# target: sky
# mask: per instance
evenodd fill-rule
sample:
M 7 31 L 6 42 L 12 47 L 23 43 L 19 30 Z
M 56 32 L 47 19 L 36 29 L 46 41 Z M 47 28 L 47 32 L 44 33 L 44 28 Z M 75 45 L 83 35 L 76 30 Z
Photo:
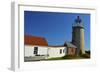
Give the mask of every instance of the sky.
M 35 11 L 24 11 L 24 35 L 30 35 L 43 37 L 47 40 L 49 45 L 63 45 L 65 41 L 70 42 L 72 41 L 72 25 L 77 17 L 78 16 L 80 16 L 81 19 L 83 24 L 84 24 L 85 31 L 84 36 L 85 34 L 85 48 L 86 50 L 90 50 L 90 14 L 76 13 L 63 13 L 59 12 L 61 13 L 55 12 L 41 12 L 37 11 L 39 12 Z

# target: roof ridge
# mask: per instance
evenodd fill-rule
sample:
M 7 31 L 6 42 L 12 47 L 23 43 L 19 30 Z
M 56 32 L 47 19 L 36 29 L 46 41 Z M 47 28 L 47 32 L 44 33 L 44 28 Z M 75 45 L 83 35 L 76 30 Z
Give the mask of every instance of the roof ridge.
M 45 38 L 40 36 L 28 35 L 23 35 L 25 36 L 32 37 L 41 38 L 45 39 Z
M 43 45 L 47 46 L 48 44 L 47 40 L 43 37 L 34 36 L 30 35 L 24 35 L 24 41 L 25 39 L 24 43 L 26 44 L 35 45 Z

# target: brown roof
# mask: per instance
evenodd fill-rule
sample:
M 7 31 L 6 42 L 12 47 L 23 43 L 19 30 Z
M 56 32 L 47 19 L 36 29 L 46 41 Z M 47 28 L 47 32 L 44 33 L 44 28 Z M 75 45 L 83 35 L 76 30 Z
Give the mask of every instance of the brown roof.
M 69 42 L 65 42 L 64 45 L 65 46 L 70 47 L 77 48 L 75 45 Z
M 48 44 L 45 38 L 41 37 L 33 36 L 25 35 L 24 38 L 24 44 L 27 45 L 35 45 L 44 46 L 48 46 Z

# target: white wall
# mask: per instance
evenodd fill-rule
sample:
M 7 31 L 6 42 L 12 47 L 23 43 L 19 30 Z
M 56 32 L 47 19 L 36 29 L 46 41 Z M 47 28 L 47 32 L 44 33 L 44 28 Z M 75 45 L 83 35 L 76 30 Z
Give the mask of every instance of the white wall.
M 47 53 L 48 47 L 42 46 L 38 46 L 38 54 L 41 55 L 47 55 Z
M 50 55 L 47 57 L 49 58 L 62 57 L 66 55 L 67 54 L 66 51 L 67 53 L 67 48 L 65 47 L 55 47 L 41 46 L 35 46 L 29 45 L 25 45 L 25 57 L 35 56 L 34 51 L 34 47 L 38 47 L 38 55 L 48 55 L 46 54 Z M 62 53 L 60 53 L 60 48 L 62 51 Z M 64 49 L 64 53 L 63 51 Z
M 24 48 L 25 56 L 26 57 L 34 56 L 33 51 L 34 51 L 34 47 L 30 45 L 25 45 L 25 50 Z
M 49 51 L 49 57 L 48 58 L 62 57 L 64 56 L 68 53 L 65 52 L 67 52 L 67 48 L 65 47 L 49 47 L 48 53 Z M 60 48 L 62 51 L 61 55 L 60 53 Z M 64 53 L 63 51 L 64 49 Z
M 41 55 L 47 55 L 47 50 L 48 48 L 44 46 L 37 46 L 29 45 L 25 45 L 25 57 L 35 56 L 34 51 L 34 47 L 38 47 L 38 53 L 36 54 Z

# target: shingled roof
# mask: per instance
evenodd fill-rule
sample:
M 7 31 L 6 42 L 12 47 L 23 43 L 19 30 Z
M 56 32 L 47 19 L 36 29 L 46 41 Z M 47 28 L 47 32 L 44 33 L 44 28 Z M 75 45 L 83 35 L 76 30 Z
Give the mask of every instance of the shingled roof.
M 26 35 L 24 37 L 24 44 L 27 45 L 35 45 L 44 46 L 48 46 L 47 40 L 45 38 L 41 37 L 34 36 Z
M 69 47 L 70 49 L 70 47 L 77 48 L 76 46 L 69 42 L 65 42 L 64 45 L 65 46 Z

